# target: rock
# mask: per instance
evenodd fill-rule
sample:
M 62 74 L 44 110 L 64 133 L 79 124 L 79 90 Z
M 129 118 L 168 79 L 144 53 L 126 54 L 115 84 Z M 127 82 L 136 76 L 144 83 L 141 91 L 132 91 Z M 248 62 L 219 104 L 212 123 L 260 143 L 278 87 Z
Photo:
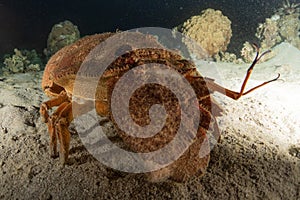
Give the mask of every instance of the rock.
M 67 20 L 66 21 L 58 23 L 53 26 L 51 31 L 48 37 L 47 43 L 47 47 L 44 51 L 44 54 L 49 58 L 55 53 L 63 47 L 73 43 L 79 39 L 80 37 L 80 33 L 78 27 L 76 26 L 71 22 Z

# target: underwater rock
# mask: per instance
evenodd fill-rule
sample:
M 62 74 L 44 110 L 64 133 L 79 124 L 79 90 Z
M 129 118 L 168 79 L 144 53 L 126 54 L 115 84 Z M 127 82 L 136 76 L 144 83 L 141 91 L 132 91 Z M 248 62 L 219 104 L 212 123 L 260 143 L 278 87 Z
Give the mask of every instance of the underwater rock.
M 204 50 L 206 50 L 210 57 L 211 57 L 220 52 L 225 52 L 230 41 L 232 34 L 231 25 L 231 21 L 227 17 L 223 15 L 221 11 L 212 9 L 208 9 L 203 11 L 200 15 L 194 16 L 189 19 L 185 22 L 183 24 L 179 31 L 196 41 Z M 190 43 L 186 45 L 193 51 Z
M 59 50 L 65 46 L 66 46 L 73 43 L 80 38 L 80 33 L 78 27 L 76 26 L 71 22 L 67 20 L 66 21 L 58 23 L 53 26 L 51 31 L 48 37 L 47 43 L 47 47 L 44 51 L 44 53 L 48 58 L 50 57 Z
M 7 105 L 0 109 L 0 134 L 7 133 L 10 135 L 15 135 L 11 137 L 13 140 L 17 140 L 17 133 L 24 132 L 25 132 L 33 129 L 31 128 L 35 126 L 35 120 L 39 118 L 38 111 L 38 110 L 33 107 L 27 107 L 29 108 L 16 106 L 11 105 Z
M 22 107 L 28 107 L 33 106 L 39 108 L 41 103 L 45 97 L 41 93 L 42 91 L 40 86 L 40 82 L 42 74 L 42 71 L 38 72 L 32 72 L 24 73 L 12 74 L 5 76 L 0 76 L 0 103 L 0 109 L 2 104 L 4 106 L 8 105 L 12 105 Z
M 39 121 L 39 108 L 40 104 L 45 98 L 40 87 L 42 71 L 35 73 L 30 72 L 26 73 L 10 74 L 4 77 L 0 77 L 0 135 L 7 133 L 7 136 L 19 135 L 17 134 L 21 133 L 26 133 L 29 131 L 33 131 L 36 122 Z
M 3 61 L 4 66 L 2 68 L 2 73 L 5 75 L 17 73 L 23 73 L 31 71 L 40 71 L 42 65 L 42 61 L 35 50 L 30 50 L 32 51 L 26 50 L 22 50 L 14 49 L 14 54 L 12 55 L 5 55 L 4 58 L 4 63 Z

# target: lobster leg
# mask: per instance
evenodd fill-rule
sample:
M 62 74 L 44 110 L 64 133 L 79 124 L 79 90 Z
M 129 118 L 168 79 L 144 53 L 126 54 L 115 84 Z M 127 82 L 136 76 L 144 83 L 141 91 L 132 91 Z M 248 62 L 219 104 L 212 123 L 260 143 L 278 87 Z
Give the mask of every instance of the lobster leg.
M 48 130 L 50 138 L 50 156 L 54 158 L 58 156 L 57 149 L 57 136 L 56 125 L 55 125 L 58 114 L 61 110 L 64 102 L 68 102 L 68 98 L 66 92 L 61 92 L 58 96 L 45 102 L 43 102 L 40 108 L 40 112 L 42 117 L 43 117 L 44 122 L 46 122 L 48 127 Z M 50 116 L 49 115 L 48 110 L 55 106 L 59 106 L 57 110 Z
M 57 114 L 58 114 L 57 118 L 55 121 L 55 127 L 57 135 L 59 139 L 60 145 L 60 160 L 62 164 L 65 164 L 67 160 L 69 154 L 70 138 L 71 136 L 68 128 L 70 124 L 73 119 L 72 110 L 72 103 L 68 102 L 64 102 L 57 110 Z
M 60 145 L 60 159 L 62 163 L 63 164 L 64 164 L 68 156 L 69 151 L 70 135 L 69 131 L 68 129 L 69 125 L 73 118 L 71 110 L 73 105 L 69 102 L 63 102 L 57 109 L 49 118 L 49 121 L 47 122 L 49 134 L 50 134 L 50 151 L 51 157 L 57 157 L 57 138 L 59 139 Z
M 221 93 L 235 100 L 239 99 L 240 97 L 249 93 L 256 89 L 261 87 L 271 82 L 278 80 L 278 79 L 280 76 L 280 74 L 274 79 L 264 82 L 263 83 L 252 88 L 245 92 L 244 93 L 245 87 L 249 79 L 254 67 L 259 60 L 266 54 L 270 52 L 271 51 L 267 51 L 259 55 L 259 50 L 257 46 L 256 45 L 252 45 L 256 48 L 257 52 L 256 56 L 250 67 L 248 68 L 246 76 L 241 87 L 240 92 L 236 92 L 225 88 L 219 85 L 212 80 L 213 79 L 205 78 L 205 79 L 207 86 L 211 91 L 216 91 Z
M 49 119 L 49 115 L 48 110 L 52 108 L 53 107 L 61 105 L 64 102 L 68 100 L 68 97 L 65 91 L 62 91 L 58 96 L 54 98 L 42 103 L 40 109 L 40 113 L 43 118 L 44 122 L 46 122 L 47 123 Z
M 47 123 L 48 127 L 48 131 L 50 136 L 50 156 L 54 158 L 58 156 L 57 149 L 57 136 L 60 142 L 60 154 L 64 154 L 62 150 L 66 148 L 63 147 L 67 145 L 63 145 L 69 140 L 68 133 L 65 133 L 62 128 L 66 120 L 64 120 L 65 116 L 66 116 L 65 111 L 67 110 L 69 111 L 71 107 L 71 103 L 67 102 L 63 102 L 57 109 L 49 118 Z M 67 135 L 64 137 L 62 136 Z M 69 118 L 69 116 L 66 117 Z

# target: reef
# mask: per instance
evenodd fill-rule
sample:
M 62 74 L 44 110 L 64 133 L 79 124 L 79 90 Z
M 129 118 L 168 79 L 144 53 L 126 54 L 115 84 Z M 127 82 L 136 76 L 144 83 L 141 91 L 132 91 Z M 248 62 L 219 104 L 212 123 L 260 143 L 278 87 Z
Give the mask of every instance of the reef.
M 262 49 L 266 49 L 270 48 L 274 46 L 282 40 L 279 34 L 279 29 L 278 18 L 276 17 L 272 17 L 274 18 L 267 18 L 264 24 L 259 24 L 258 29 L 257 27 L 256 37 L 260 39 L 261 43 L 261 47 Z
M 234 53 L 224 52 L 220 52 L 214 56 L 215 61 L 218 62 L 226 62 L 238 64 L 244 63 L 242 59 L 241 58 L 237 58 L 237 57 Z
M 230 41 L 232 34 L 231 26 L 231 22 L 227 17 L 223 15 L 221 11 L 212 9 L 203 10 L 200 15 L 194 16 L 190 18 L 179 27 L 178 30 L 190 38 L 197 42 L 199 46 L 205 50 L 210 57 L 212 57 L 220 52 L 225 52 Z M 189 42 L 185 41 L 186 44 L 191 51 L 195 54 L 193 47 L 193 42 L 189 41 Z
M 300 49 L 300 39 L 299 35 L 300 25 L 300 19 L 299 21 L 300 12 L 296 13 L 294 13 L 289 15 L 283 16 L 279 22 L 279 31 L 281 38 L 282 36 L 283 41 L 287 42 Z
M 260 42 L 261 51 L 263 51 L 271 49 L 275 46 L 281 42 L 287 42 L 300 49 L 300 39 L 299 35 L 300 27 L 300 22 L 299 18 L 300 14 L 299 4 L 292 4 L 287 0 L 283 4 L 281 8 L 277 9 L 271 17 L 266 19 L 264 23 L 260 23 L 257 29 L 256 36 Z M 255 53 L 249 42 L 245 42 L 243 49 L 241 51 L 241 55 L 245 62 L 251 62 L 253 57 Z M 265 57 L 264 60 L 266 60 L 274 56 L 276 54 L 274 53 Z
M 238 59 L 243 61 L 245 62 L 248 63 L 254 62 L 253 61 L 257 52 L 256 48 L 251 44 L 249 42 L 245 42 L 241 51 L 241 53 L 242 59 Z M 257 62 L 260 63 L 264 62 L 270 59 L 276 55 L 277 54 L 273 51 L 271 51 L 265 55 Z M 260 47 L 260 51 L 263 52 L 270 50 L 267 48 Z
M 282 41 L 287 42 L 293 45 L 299 49 L 300 49 L 300 40 L 299 36 L 300 24 L 299 15 L 300 17 L 300 12 L 296 12 L 298 13 L 294 13 L 282 15 L 275 13 L 271 18 L 267 18 L 265 22 L 263 24 L 259 24 L 259 27 L 257 28 L 257 32 L 256 34 L 257 38 L 261 40 L 261 47 L 264 48 L 270 48 Z
M 282 7 L 276 10 L 276 12 L 278 15 L 282 15 L 282 16 L 291 14 L 298 13 L 300 12 L 300 3 L 290 3 L 289 0 L 285 0 L 283 3 Z
M 39 71 L 41 70 L 42 62 L 41 58 L 40 58 L 35 50 L 30 50 L 32 51 L 26 50 L 22 50 L 14 49 L 14 54 L 12 55 L 4 55 L 4 61 L 1 70 L 4 76 L 5 75 L 17 73 L 23 73 L 31 71 Z
M 47 47 L 48 48 L 44 49 L 44 54 L 45 54 L 47 58 L 49 58 L 55 53 L 63 47 L 73 43 L 79 39 L 80 37 L 80 33 L 78 27 L 76 26 L 71 22 L 67 20 L 65 21 L 64 21 L 54 25 L 48 37 L 47 43 Z

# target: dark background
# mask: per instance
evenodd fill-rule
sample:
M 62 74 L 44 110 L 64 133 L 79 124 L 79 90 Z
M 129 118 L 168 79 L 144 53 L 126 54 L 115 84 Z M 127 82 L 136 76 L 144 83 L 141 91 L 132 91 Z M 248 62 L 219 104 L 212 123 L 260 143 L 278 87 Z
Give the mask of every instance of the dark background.
M 47 37 L 53 25 L 67 19 L 71 21 L 78 26 L 82 36 L 84 35 L 117 30 L 115 29 L 125 30 L 134 28 L 152 26 L 168 28 L 172 28 L 182 23 L 191 16 L 199 14 L 203 10 L 207 8 L 212 8 L 221 10 L 232 22 L 233 36 L 228 50 L 233 52 L 240 49 L 245 40 L 256 42 L 254 35 L 258 23 L 263 22 L 266 17 L 270 17 L 276 9 L 282 5 L 283 0 L 220 0 L 216 1 L 208 0 L 110 0 L 106 1 L 98 0 L 39 0 L 0 0 L 0 58 L 5 53 L 12 53 L 14 48 L 25 49 L 36 49 L 40 54 L 46 46 Z

